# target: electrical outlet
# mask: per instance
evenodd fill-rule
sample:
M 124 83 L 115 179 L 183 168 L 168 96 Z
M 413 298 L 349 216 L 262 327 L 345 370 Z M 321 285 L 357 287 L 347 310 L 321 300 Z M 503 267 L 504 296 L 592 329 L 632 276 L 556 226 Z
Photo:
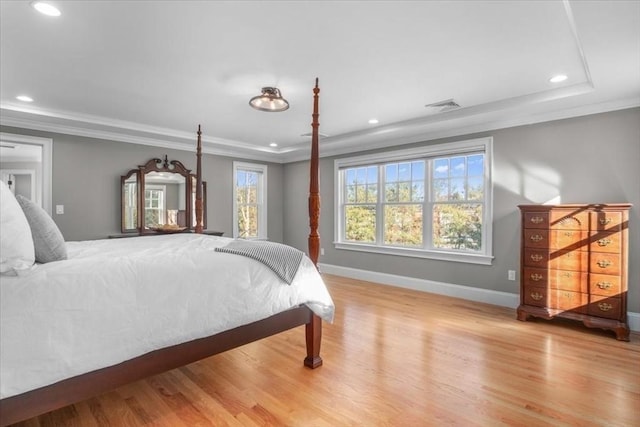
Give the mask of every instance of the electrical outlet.
M 324 255 L 324 248 L 321 248 L 320 251 L 320 255 Z
M 508 280 L 513 281 L 517 280 L 516 279 L 516 274 L 515 270 L 508 270 Z
M 60 215 L 64 214 L 64 205 L 56 205 L 56 214 Z

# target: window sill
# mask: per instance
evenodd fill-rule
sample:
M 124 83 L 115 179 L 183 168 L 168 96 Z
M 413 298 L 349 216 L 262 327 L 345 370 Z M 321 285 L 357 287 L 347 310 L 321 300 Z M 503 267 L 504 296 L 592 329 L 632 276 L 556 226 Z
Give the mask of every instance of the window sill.
M 465 263 L 487 265 L 491 265 L 494 257 L 489 255 L 454 252 L 437 251 L 420 249 L 416 249 L 392 247 L 384 247 L 368 244 L 354 243 L 334 242 L 334 247 L 339 250 L 346 250 L 375 253 L 390 255 L 421 258 Z

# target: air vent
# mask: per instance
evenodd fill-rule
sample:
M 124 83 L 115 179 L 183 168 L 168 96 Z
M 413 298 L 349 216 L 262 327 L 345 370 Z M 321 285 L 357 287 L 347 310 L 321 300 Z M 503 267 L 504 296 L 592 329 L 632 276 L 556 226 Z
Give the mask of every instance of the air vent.
M 425 105 L 425 107 L 435 112 L 442 112 L 449 111 L 455 109 L 460 108 L 460 105 L 453 100 L 455 99 L 449 99 L 447 100 L 441 101 L 434 103 Z
M 312 133 L 306 133 L 299 135 L 302 137 L 306 137 L 310 138 L 312 137 Z M 318 132 L 318 136 L 321 137 L 325 138 L 329 136 L 329 135 Z

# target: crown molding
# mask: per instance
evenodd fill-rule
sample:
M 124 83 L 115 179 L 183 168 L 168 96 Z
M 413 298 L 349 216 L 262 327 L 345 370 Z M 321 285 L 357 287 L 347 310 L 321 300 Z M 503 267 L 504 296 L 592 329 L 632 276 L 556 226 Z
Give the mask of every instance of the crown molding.
M 532 114 L 522 110 L 523 106 L 549 101 L 591 91 L 593 87 L 589 82 L 557 90 L 508 99 L 473 107 L 462 108 L 438 114 L 361 131 L 321 139 L 320 157 L 326 157 L 431 140 L 576 117 L 632 108 L 640 107 L 640 98 L 636 97 Z M 191 133 L 100 118 L 96 117 L 27 110 L 1 105 L 0 110 L 0 125 L 63 134 L 195 152 L 195 138 Z M 209 137 L 203 139 L 203 153 L 220 156 L 278 163 L 286 163 L 309 160 L 309 144 L 286 149 L 269 149 L 242 142 Z M 516 116 L 513 111 L 520 111 Z
M 495 117 L 484 120 L 474 124 L 454 123 L 450 126 L 438 128 L 434 125 L 430 130 L 428 124 L 418 121 L 411 123 L 405 122 L 404 126 L 397 124 L 388 126 L 381 131 L 375 130 L 359 134 L 321 139 L 320 157 L 326 157 L 347 154 L 356 152 L 380 149 L 406 144 L 422 142 L 449 137 L 453 137 L 541 123 L 640 107 L 640 97 L 636 97 L 582 106 L 533 114 L 524 112 L 516 116 L 501 114 Z M 281 163 L 287 163 L 308 160 L 309 155 L 306 149 L 299 148 L 298 150 L 284 154 Z
M 58 111 L 35 109 L 29 109 L 9 103 L 0 105 L 0 125 L 56 133 L 114 141 L 166 148 L 196 152 L 195 133 L 180 131 L 174 129 L 150 126 L 126 121 L 108 119 L 97 116 Z M 202 149 L 203 153 L 222 156 L 239 157 L 256 160 L 279 162 L 279 151 L 263 147 L 258 147 L 244 142 L 215 137 L 202 136 Z

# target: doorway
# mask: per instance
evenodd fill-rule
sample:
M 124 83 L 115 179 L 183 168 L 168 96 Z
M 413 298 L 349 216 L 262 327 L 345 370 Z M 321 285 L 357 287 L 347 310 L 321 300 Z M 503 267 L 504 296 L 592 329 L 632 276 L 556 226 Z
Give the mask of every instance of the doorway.
M 39 137 L 5 133 L 0 133 L 0 179 L 7 184 L 14 194 L 20 194 L 36 203 L 51 215 L 52 207 L 52 139 Z

